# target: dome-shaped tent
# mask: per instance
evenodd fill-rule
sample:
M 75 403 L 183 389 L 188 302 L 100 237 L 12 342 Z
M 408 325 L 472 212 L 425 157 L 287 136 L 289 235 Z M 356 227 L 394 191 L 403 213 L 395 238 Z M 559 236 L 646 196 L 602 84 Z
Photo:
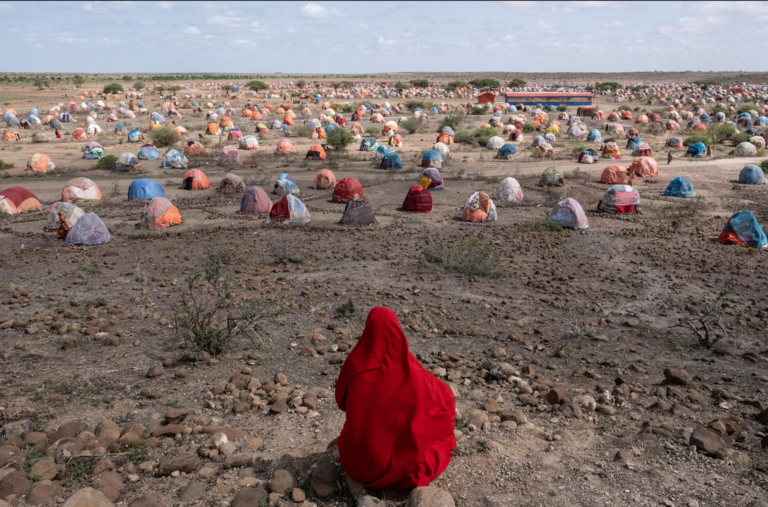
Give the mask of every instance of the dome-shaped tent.
M 628 172 L 626 168 L 622 166 L 618 165 L 610 165 L 603 170 L 600 180 L 603 183 L 614 185 L 617 184 L 625 184 L 627 181 L 627 176 Z
M 745 247 L 758 248 L 762 249 L 768 247 L 768 240 L 762 228 L 754 215 L 751 211 L 739 211 L 732 215 L 727 221 L 721 233 L 718 238 L 719 242 L 725 244 L 735 243 Z
M 119 158 L 115 166 L 115 169 L 120 172 L 141 172 L 142 169 L 139 160 L 136 156 L 129 152 L 124 152 Z
M 695 193 L 693 183 L 684 177 L 677 177 L 671 181 L 664 191 L 664 196 L 672 197 L 687 198 L 692 197 Z
M 371 225 L 376 223 L 375 215 L 368 199 L 363 194 L 357 194 L 350 197 L 346 204 L 342 217 L 339 224 L 357 226 Z M 341 180 L 340 184 L 346 180 Z
M 379 145 L 375 138 L 371 137 L 364 137 L 360 143 L 360 147 L 359 151 L 366 151 L 370 152 L 375 151 L 379 146 Z
M 150 179 L 138 179 L 130 183 L 128 191 L 128 200 L 143 200 L 152 199 L 156 197 L 165 197 L 164 187 L 158 183 Z
M 210 183 L 208 178 L 200 169 L 191 169 L 184 174 L 181 190 L 202 190 L 210 188 Z
M 694 156 L 692 157 L 701 156 L 706 156 L 706 146 L 701 142 L 697 142 L 691 144 L 688 148 L 686 154 L 688 156 Z
M 43 209 L 41 203 L 33 193 L 21 187 L 17 186 L 8 188 L 0 192 L 0 213 L 11 215 Z
M 239 147 L 245 150 L 254 151 L 258 150 L 259 146 L 258 140 L 255 136 L 251 135 L 246 135 L 239 140 Z
M 131 142 L 138 142 L 143 139 L 143 136 L 139 130 L 135 129 L 132 129 L 128 134 L 128 141 Z
M 206 154 L 207 152 L 206 148 L 200 143 L 196 141 L 189 141 L 184 148 L 184 153 L 187 157 L 192 156 L 201 156 Z
M 333 172 L 327 169 L 322 169 L 316 173 L 315 180 L 315 189 L 330 189 L 334 188 L 336 184 L 336 180 L 335 176 Z
M 497 157 L 500 159 L 511 159 L 518 151 L 517 147 L 512 144 L 505 144 L 498 149 Z
M 558 223 L 562 228 L 577 229 L 585 229 L 589 227 L 588 220 L 580 204 L 575 199 L 569 198 L 565 198 L 554 205 L 550 213 L 549 218 Z
M 286 195 L 272 206 L 269 215 L 268 222 L 273 223 L 300 224 L 304 224 L 310 222 L 310 215 L 306 206 L 299 198 L 291 194 Z
M 102 195 L 96 183 L 89 179 L 80 177 L 68 181 L 64 186 L 61 196 L 61 201 L 68 202 L 74 202 L 88 200 L 100 200 Z
M 145 205 L 141 215 L 140 224 L 140 228 L 152 229 L 165 228 L 181 224 L 183 220 L 176 206 L 171 203 L 167 198 L 158 196 L 151 199 Z
M 642 156 L 635 159 L 631 164 L 629 172 L 635 174 L 640 177 L 653 177 L 658 176 L 659 170 L 657 161 L 650 157 Z
M 241 200 L 239 213 L 243 214 L 268 215 L 272 207 L 272 203 L 264 190 L 258 186 L 254 186 L 247 188 Z
M 587 140 L 587 141 L 592 142 L 598 142 L 602 141 L 602 135 L 600 131 L 596 129 L 592 129 L 588 135 Z
M 743 142 L 736 146 L 734 150 L 734 155 L 738 157 L 755 157 L 757 149 L 754 145 L 748 142 Z
M 319 144 L 310 146 L 305 158 L 315 160 L 325 160 L 327 156 L 325 151 L 323 147 Z
M 500 202 L 517 202 L 522 201 L 524 197 L 522 189 L 518 181 L 512 177 L 504 178 L 499 185 L 498 194 L 498 198 Z
M 103 147 L 97 142 L 91 142 L 85 145 L 83 159 L 99 159 L 104 157 L 105 153 Z
M 67 235 L 65 240 L 67 244 L 74 245 L 94 245 L 105 244 L 110 241 L 110 233 L 103 221 L 94 213 L 86 213 L 78 219 Z
M 49 156 L 44 154 L 36 153 L 29 159 L 27 163 L 27 167 L 26 171 L 36 173 L 45 173 L 49 171 L 53 171 L 55 168 L 55 164 L 51 160 Z
M 170 149 L 166 154 L 160 168 L 174 168 L 176 169 L 185 168 L 188 166 L 188 159 L 182 153 L 174 149 Z
M 765 180 L 763 171 L 759 166 L 753 165 L 747 165 L 739 172 L 738 182 L 742 184 L 758 185 L 765 184 Z
M 392 152 L 385 154 L 381 161 L 380 165 L 380 169 L 391 169 L 395 170 L 403 168 L 403 164 L 400 155 L 393 151 Z
M 293 142 L 287 139 L 283 139 L 278 142 L 275 153 L 278 154 L 285 154 L 294 152 L 295 148 Z
M 438 169 L 434 168 L 428 168 L 423 170 L 419 183 L 422 187 L 431 190 L 443 190 L 443 179 Z
M 238 193 L 243 192 L 245 188 L 243 180 L 238 176 L 232 173 L 226 173 L 219 185 L 219 191 L 225 194 Z
M 428 150 L 423 156 L 421 165 L 425 168 L 429 167 L 442 168 L 444 167 L 444 160 L 442 156 L 438 151 L 434 150 Z
M 347 203 L 353 196 L 357 195 L 364 196 L 364 189 L 358 180 L 354 178 L 344 178 L 335 186 L 332 195 L 333 202 L 338 203 Z
M 281 173 L 278 177 L 273 190 L 274 194 L 281 196 L 298 194 L 300 190 L 297 184 L 294 179 L 290 175 L 286 173 Z
M 146 144 L 139 149 L 138 155 L 138 159 L 143 160 L 157 160 L 160 156 L 160 152 L 157 148 L 150 144 Z
M 497 221 L 497 216 L 496 208 L 491 198 L 487 194 L 480 192 L 474 192 L 467 200 L 462 212 L 462 219 L 466 221 L 474 222 Z
M 431 193 L 420 185 L 415 185 L 409 189 L 402 206 L 402 211 L 418 213 L 424 213 L 431 212 L 433 207 Z
M 505 143 L 503 138 L 499 136 L 492 136 L 488 141 L 486 145 L 486 149 L 493 150 L 497 150 L 502 147 Z
M 555 167 L 548 167 L 542 174 L 540 178 L 540 184 L 544 186 L 565 186 L 564 176 L 562 172 L 559 168 Z
M 666 146 L 670 148 L 682 148 L 684 147 L 682 138 L 677 136 L 672 136 L 667 139 Z
M 604 211 L 610 213 L 622 214 L 627 213 L 641 213 L 639 195 L 637 190 L 631 186 L 618 184 L 610 187 L 604 194 L 598 205 L 598 211 Z
M 61 223 L 59 217 L 60 212 L 63 216 L 67 225 L 71 228 L 84 213 L 82 209 L 72 203 L 59 201 L 53 204 L 47 218 L 46 225 L 46 229 L 50 231 L 58 230 L 61 226 Z

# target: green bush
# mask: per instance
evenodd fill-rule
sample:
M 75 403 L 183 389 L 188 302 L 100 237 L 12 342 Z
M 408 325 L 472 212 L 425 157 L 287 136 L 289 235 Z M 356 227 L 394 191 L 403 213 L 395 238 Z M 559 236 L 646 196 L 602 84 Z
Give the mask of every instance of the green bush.
M 14 164 L 5 162 L 4 161 L 0 159 L 0 170 L 2 170 L 14 168 Z
M 727 114 L 727 110 L 725 107 L 719 106 L 717 106 L 713 108 L 711 114 L 714 115 L 720 112 L 722 112 L 725 114 Z
M 622 88 L 621 84 L 617 82 L 601 82 L 603 83 L 598 83 L 595 87 L 599 90 L 614 90 Z
M 587 145 L 580 141 L 576 141 L 576 142 L 573 147 L 572 152 L 573 154 L 577 156 L 589 147 Z
M 464 119 L 464 113 L 460 111 L 457 111 L 446 116 L 441 123 L 438 128 L 438 132 L 442 130 L 445 127 L 451 127 L 456 132 Z
M 423 112 L 424 111 L 428 110 L 436 104 L 429 102 L 417 100 L 412 100 L 405 103 L 406 108 L 413 112 L 416 108 L 420 108 Z
M 622 111 L 631 111 L 632 109 L 631 107 L 626 105 L 623 105 L 617 108 L 619 109 L 617 110 Z
M 122 92 L 124 89 L 122 85 L 118 83 L 111 83 L 103 87 L 103 93 L 108 94 L 112 94 Z
M 564 105 L 561 105 L 557 107 L 557 111 L 564 112 L 568 110 L 568 106 Z
M 733 145 L 734 146 L 736 146 L 744 142 L 749 142 L 750 138 L 753 137 L 749 134 L 745 133 L 739 133 L 732 135 L 729 139 Z
M 489 110 L 483 107 L 477 106 L 473 106 L 468 114 L 473 115 L 485 115 L 489 113 Z
M 525 221 L 519 224 L 520 232 L 559 232 L 563 230 L 559 223 L 550 219 L 548 215 L 540 220 Z
M 335 149 L 335 151 L 344 152 L 350 144 L 354 143 L 354 137 L 347 129 L 337 128 L 329 132 L 327 136 L 326 143 Z
M 464 130 L 455 133 L 454 140 L 455 142 L 461 144 L 474 144 L 475 140 L 473 131 L 469 130 Z
M 735 126 L 727 124 L 715 124 L 709 129 L 708 134 L 715 142 L 720 143 L 729 138 L 738 132 L 738 130 Z
M 493 250 L 493 246 L 481 246 L 480 242 L 476 236 L 454 244 L 442 243 L 435 247 L 424 248 L 419 258 L 419 267 L 423 269 L 431 269 L 456 273 L 468 276 L 493 277 L 497 278 L 503 276 L 503 272 L 498 267 L 501 259 Z
M 763 171 L 764 173 L 768 173 L 768 160 L 763 160 L 759 165 L 759 166 Z
M 371 126 L 372 127 L 367 127 L 364 132 L 372 137 L 378 138 L 381 134 L 381 130 L 379 128 Z
M 460 80 L 456 80 L 449 83 L 445 86 L 445 89 L 450 91 L 454 91 L 458 88 L 466 87 L 468 82 Z
M 469 84 L 474 86 L 478 88 L 497 88 L 501 87 L 501 83 L 497 80 L 492 78 L 480 78 L 482 79 L 477 79 L 469 81 Z
M 269 87 L 265 82 L 258 80 L 254 80 L 247 83 L 246 86 L 248 86 L 251 90 L 256 91 L 264 90 L 269 89 Z
M 147 134 L 156 147 L 167 147 L 172 146 L 181 141 L 181 136 L 175 129 L 165 126 L 151 131 Z
M 306 86 L 306 82 L 302 79 L 301 79 L 296 82 L 296 84 L 297 88 L 301 90 L 302 89 Z
M 96 169 L 101 170 L 108 170 L 110 171 L 115 170 L 116 165 L 118 160 L 116 156 L 112 155 L 106 155 L 99 160 L 95 167 Z
M 519 78 L 515 78 L 508 82 L 507 85 L 508 87 L 517 88 L 521 88 L 525 87 L 528 83 L 523 79 Z
M 473 135 L 476 141 L 480 146 L 485 147 L 490 139 L 495 136 L 498 136 L 498 132 L 495 128 L 491 127 L 482 127 L 475 130 Z
M 531 123 L 527 122 L 523 124 L 522 129 L 523 132 L 526 133 L 534 132 L 536 130 L 536 126 Z
M 746 103 L 744 104 L 738 108 L 737 113 L 749 112 L 751 110 L 759 111 L 760 109 L 761 108 L 757 105 L 752 103 Z
M 422 124 L 420 120 L 413 118 L 404 121 L 400 123 L 400 127 L 408 132 L 408 133 L 412 134 L 418 131 Z
M 699 143 L 700 142 L 707 145 L 711 142 L 711 138 L 707 135 L 701 134 L 693 134 L 685 139 L 682 144 L 687 147 L 695 143 Z
M 423 88 L 428 88 L 429 86 L 429 81 L 426 79 L 413 79 L 409 81 L 410 85 L 417 86 Z
M 133 88 L 140 90 L 144 88 L 145 87 L 145 83 L 142 81 L 137 81 L 133 83 Z

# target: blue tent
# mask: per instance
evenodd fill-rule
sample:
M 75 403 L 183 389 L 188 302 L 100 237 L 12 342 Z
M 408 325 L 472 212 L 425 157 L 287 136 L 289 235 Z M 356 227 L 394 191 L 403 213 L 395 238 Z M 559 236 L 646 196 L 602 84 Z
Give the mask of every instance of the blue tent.
M 718 240 L 722 243 L 732 243 L 735 235 L 746 247 L 757 248 L 765 248 L 768 244 L 768 240 L 763 230 L 754 215 L 751 211 L 740 211 L 731 216 L 726 223 Z
M 748 112 L 743 112 L 738 114 L 738 119 L 747 118 L 751 118 L 751 114 Z
M 441 131 L 449 133 L 451 136 L 455 136 L 455 132 L 454 131 L 450 126 L 445 126 L 447 127 L 443 127 Z
M 757 185 L 765 183 L 764 173 L 760 167 L 755 165 L 746 165 L 740 172 L 738 182 L 742 184 L 748 184 Z
M 512 144 L 504 144 L 498 151 L 499 157 L 508 157 L 513 155 L 517 153 L 518 150 L 517 147 Z
M 128 141 L 131 142 L 138 142 L 140 139 L 141 133 L 139 130 L 133 129 L 128 134 Z
M 688 179 L 681 177 L 677 177 L 671 181 L 664 191 L 664 195 L 670 197 L 675 197 L 688 198 L 694 196 L 694 188 L 692 183 Z
M 161 168 L 186 168 L 188 164 L 188 159 L 182 153 L 175 149 L 171 149 L 165 154 L 164 160 L 161 164 Z
M 334 123 L 332 124 L 330 124 L 325 127 L 325 131 L 326 133 L 331 131 L 335 129 L 338 125 Z
M 158 149 L 153 146 L 142 146 L 138 153 L 138 158 L 142 160 L 156 160 L 160 157 L 160 153 Z
M 723 112 L 719 112 L 715 114 L 716 121 L 720 122 L 724 122 L 725 120 L 725 115 Z
M 710 117 L 707 113 L 703 113 L 700 115 L 700 119 L 702 122 L 706 122 L 710 121 L 711 118 Z
M 151 179 L 139 179 L 134 181 L 129 185 L 128 194 L 128 200 L 147 200 L 156 197 L 165 197 L 164 187 Z
M 378 148 L 378 144 L 375 138 L 371 137 L 366 137 L 361 140 L 360 145 L 360 151 L 374 151 Z
M 746 129 L 744 133 L 754 136 L 756 136 L 759 134 L 757 130 L 753 127 L 751 128 Z
M 628 140 L 626 147 L 634 149 L 638 147 L 642 142 L 641 138 L 638 136 Z
M 544 108 L 545 110 L 551 112 L 556 111 L 556 107 L 554 105 L 548 104 L 544 106 Z
M 380 167 L 382 169 L 402 169 L 403 167 L 401 158 L 398 153 L 393 151 L 385 154 L 381 162 Z
M 153 113 L 152 116 L 152 120 L 157 122 L 161 122 L 165 121 L 165 118 L 161 115 L 158 113 Z
M 743 118 L 739 118 L 737 122 L 738 125 L 746 127 L 750 127 L 754 124 L 750 118 L 745 117 Z
M 545 138 L 539 135 L 537 135 L 533 140 L 531 144 L 531 147 L 537 147 L 545 143 L 547 143 L 546 142 Z
M 31 108 L 29 112 L 29 116 L 33 116 L 37 117 L 39 116 L 39 112 L 37 108 Z
M 592 129 L 588 135 L 587 140 L 593 142 L 598 142 L 602 140 L 602 136 L 600 131 L 596 129 Z
M 697 156 L 706 153 L 706 146 L 700 142 L 696 142 L 689 146 L 687 151 L 687 155 Z
M 761 116 L 757 118 L 754 123 L 759 126 L 764 126 L 768 125 L 768 117 L 762 116 Z
M 377 149 L 376 150 L 376 154 L 377 158 L 382 159 L 383 159 L 386 154 L 390 152 L 394 151 L 394 149 L 388 146 L 384 145 L 379 145 Z

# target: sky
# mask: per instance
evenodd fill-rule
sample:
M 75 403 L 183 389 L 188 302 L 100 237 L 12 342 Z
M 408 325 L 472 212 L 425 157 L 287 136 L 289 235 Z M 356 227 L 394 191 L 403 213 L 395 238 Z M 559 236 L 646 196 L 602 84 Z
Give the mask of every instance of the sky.
M 332 73 L 355 74 L 397 72 L 569 72 L 698 71 L 765 71 L 762 55 L 768 50 L 768 39 L 759 36 L 759 29 L 768 19 L 768 2 L 619 2 L 613 1 L 535 2 L 392 2 L 200 2 L 160 1 L 17 2 L 0 0 L 0 25 L 6 49 L 0 63 L 0 72 L 167 73 Z

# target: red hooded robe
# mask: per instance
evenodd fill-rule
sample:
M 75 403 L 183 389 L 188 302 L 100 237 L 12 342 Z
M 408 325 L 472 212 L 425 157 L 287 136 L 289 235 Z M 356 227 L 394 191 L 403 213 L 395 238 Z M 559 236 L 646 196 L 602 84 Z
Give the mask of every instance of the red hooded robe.
M 394 313 L 387 308 L 379 307 L 369 313 L 364 332 L 342 367 L 336 386 L 335 395 L 337 404 L 342 411 L 346 411 L 346 420 L 338 442 L 340 461 L 347 475 L 370 490 L 388 487 L 406 489 L 427 485 L 447 468 L 456 445 L 454 436 L 455 414 L 455 399 L 449 387 L 423 368 L 417 359 L 409 352 L 407 340 Z

